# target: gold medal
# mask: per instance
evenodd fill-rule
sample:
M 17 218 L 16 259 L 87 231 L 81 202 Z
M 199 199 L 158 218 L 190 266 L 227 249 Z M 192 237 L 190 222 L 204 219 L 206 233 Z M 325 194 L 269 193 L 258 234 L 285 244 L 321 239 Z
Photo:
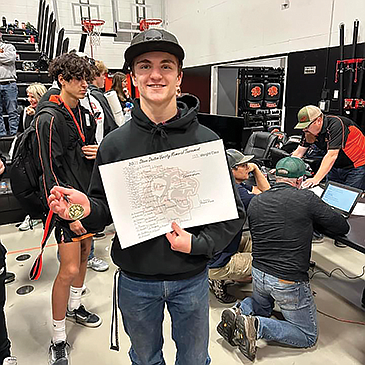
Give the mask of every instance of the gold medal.
M 69 216 L 71 220 L 80 220 L 84 215 L 84 209 L 82 205 L 78 204 L 71 204 L 68 210 Z

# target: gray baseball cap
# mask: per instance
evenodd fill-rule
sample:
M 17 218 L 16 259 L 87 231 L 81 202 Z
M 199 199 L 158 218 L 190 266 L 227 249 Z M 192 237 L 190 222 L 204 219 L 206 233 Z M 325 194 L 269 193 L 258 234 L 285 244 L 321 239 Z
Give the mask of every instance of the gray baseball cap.
M 125 62 L 128 67 L 130 67 L 134 59 L 138 56 L 145 53 L 158 51 L 165 52 L 172 54 L 176 56 L 180 62 L 184 59 L 185 54 L 183 48 L 179 44 L 177 38 L 171 33 L 163 29 L 149 29 L 142 32 L 132 39 L 130 46 L 126 50 L 124 54 Z
M 246 163 L 250 161 L 254 158 L 254 155 L 245 155 L 239 151 L 234 149 L 228 149 L 226 151 L 230 168 L 233 168 L 237 166 L 238 165 Z

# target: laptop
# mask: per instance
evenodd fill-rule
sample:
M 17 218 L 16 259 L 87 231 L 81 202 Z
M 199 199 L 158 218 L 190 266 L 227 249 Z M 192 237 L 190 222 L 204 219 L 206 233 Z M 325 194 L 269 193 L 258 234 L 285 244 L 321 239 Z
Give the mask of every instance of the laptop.
M 328 181 L 322 194 L 321 199 L 328 204 L 335 210 L 341 214 L 347 219 L 351 214 L 363 192 L 362 190 L 335 182 L 331 181 Z

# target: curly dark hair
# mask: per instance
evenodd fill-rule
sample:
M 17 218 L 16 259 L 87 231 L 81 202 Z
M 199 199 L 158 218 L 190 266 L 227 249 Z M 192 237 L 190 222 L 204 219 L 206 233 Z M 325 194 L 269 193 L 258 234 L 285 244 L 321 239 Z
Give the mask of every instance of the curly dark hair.
M 50 64 L 48 72 L 52 79 L 57 81 L 60 88 L 61 86 L 58 80 L 58 76 L 61 74 L 66 81 L 70 81 L 72 79 L 80 80 L 84 79 L 88 82 L 92 81 L 94 77 L 94 73 L 91 65 L 86 57 L 82 57 L 78 56 L 75 52 L 69 52 L 71 53 L 64 54 L 54 59 Z

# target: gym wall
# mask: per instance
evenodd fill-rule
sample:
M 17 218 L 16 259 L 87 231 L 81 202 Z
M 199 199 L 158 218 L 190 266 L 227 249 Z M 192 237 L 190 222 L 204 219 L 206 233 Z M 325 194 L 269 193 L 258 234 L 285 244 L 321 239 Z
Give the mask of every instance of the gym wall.
M 167 0 L 166 5 L 166 16 L 167 28 L 177 35 L 187 54 L 185 66 L 193 66 L 253 58 L 310 49 L 328 47 L 330 30 L 331 30 L 331 46 L 339 45 L 338 26 L 341 21 L 346 24 L 345 43 L 349 44 L 352 40 L 352 26 L 354 19 L 358 18 L 360 22 L 359 42 L 365 42 L 365 2 L 361 0 L 288 0 L 289 7 L 282 11 L 283 0 L 184 0 Z
M 143 7 L 147 17 L 159 17 L 165 19 L 165 28 L 176 34 L 186 51 L 187 56 L 185 62 L 186 67 L 246 59 L 303 50 L 327 47 L 331 29 L 331 46 L 338 45 L 338 23 L 346 22 L 345 43 L 351 43 L 352 35 L 352 23 L 356 17 L 360 20 L 359 42 L 364 42 L 365 36 L 365 2 L 361 0 L 289 0 L 289 8 L 282 10 L 283 0 L 183 0 L 47 0 L 51 10 L 55 10 L 59 19 L 59 27 L 66 27 L 66 36 L 70 36 L 70 47 L 78 47 L 80 35 L 68 34 L 67 29 L 73 31 L 81 29 L 78 25 L 74 25 L 74 13 L 81 4 L 84 8 L 90 6 L 92 15 L 97 14 L 107 21 L 104 31 L 113 32 L 113 16 L 118 18 L 120 28 L 126 23 L 133 21 L 137 14 Z M 0 6 L 1 14 L 7 17 L 9 23 L 15 20 L 37 22 L 38 0 L 13 0 L 9 2 L 2 1 Z M 120 67 L 127 43 L 115 43 L 113 38 L 103 38 L 102 45 L 97 51 L 96 55 L 103 59 L 109 67 Z

